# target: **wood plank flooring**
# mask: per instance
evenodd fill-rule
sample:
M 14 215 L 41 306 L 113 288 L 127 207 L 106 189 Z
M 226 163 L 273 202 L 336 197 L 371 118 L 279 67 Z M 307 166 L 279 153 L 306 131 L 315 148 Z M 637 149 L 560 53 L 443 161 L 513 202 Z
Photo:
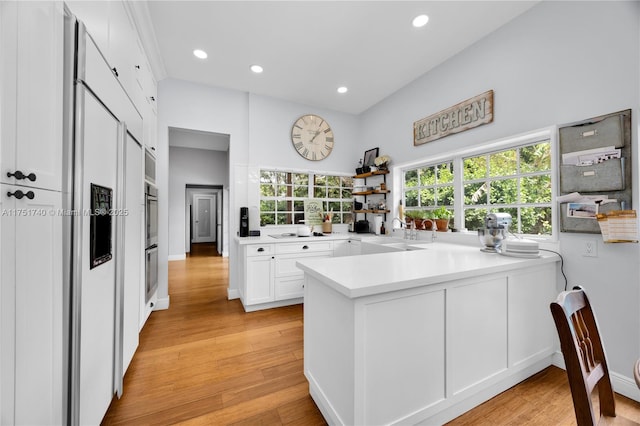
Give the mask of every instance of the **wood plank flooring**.
M 140 345 L 124 379 L 124 395 L 120 400 L 114 399 L 103 421 L 103 425 L 163 425 L 174 424 L 197 425 L 322 425 L 326 423 L 308 393 L 308 385 L 303 373 L 302 305 L 249 313 L 245 313 L 239 300 L 227 300 L 228 260 L 216 255 L 214 245 L 194 245 L 191 256 L 183 261 L 174 261 L 169 263 L 169 279 L 170 309 L 152 313 L 140 336 Z M 576 424 L 565 371 L 551 367 L 451 422 L 450 425 L 571 425 Z M 619 412 L 638 416 L 640 422 L 640 404 L 621 397 L 617 399 Z

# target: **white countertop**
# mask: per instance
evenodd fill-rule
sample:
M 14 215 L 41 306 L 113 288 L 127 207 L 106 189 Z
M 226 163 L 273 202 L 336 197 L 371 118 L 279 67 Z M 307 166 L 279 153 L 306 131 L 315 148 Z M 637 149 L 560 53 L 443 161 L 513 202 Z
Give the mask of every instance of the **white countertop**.
M 350 298 L 355 298 L 482 275 L 534 266 L 559 261 L 559 257 L 553 253 L 540 251 L 540 258 L 521 258 L 509 257 L 494 253 L 483 253 L 478 247 L 436 242 L 423 250 L 407 251 L 318 259 L 299 260 L 296 265 L 306 273 L 322 281 L 335 290 Z
M 252 244 L 263 244 L 284 243 L 288 243 L 302 241 L 324 241 L 345 240 L 353 238 L 359 238 L 359 234 L 341 233 L 334 233 L 330 234 L 325 234 L 321 236 L 313 236 L 305 237 L 291 236 L 276 238 L 269 235 L 263 235 L 256 237 L 235 237 L 236 241 L 241 245 Z

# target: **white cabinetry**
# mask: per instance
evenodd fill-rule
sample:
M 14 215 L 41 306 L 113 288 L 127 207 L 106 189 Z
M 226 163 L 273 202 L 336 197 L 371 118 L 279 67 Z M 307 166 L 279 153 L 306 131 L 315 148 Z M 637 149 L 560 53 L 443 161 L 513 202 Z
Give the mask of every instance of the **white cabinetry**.
M 144 249 L 143 245 L 144 207 L 143 174 L 143 154 L 142 147 L 129 136 L 126 142 L 126 158 L 125 187 L 124 248 L 125 254 L 124 258 L 123 342 L 123 376 L 131 361 L 139 343 L 139 325 L 141 321 L 141 306 L 144 302 L 142 290 L 144 286 L 143 281 Z
M 1 78 L 0 87 L 1 132 L 2 142 L 0 146 L 0 182 L 60 191 L 62 184 L 62 143 L 63 37 L 62 4 L 57 2 L 2 2 L 0 12 L 0 50 L 2 54 L 0 73 Z
M 241 298 L 244 307 L 247 312 L 256 310 L 301 303 L 304 292 L 304 273 L 296 267 L 296 261 L 305 258 L 312 258 L 331 257 L 333 253 L 333 241 L 308 241 L 306 242 L 263 244 L 248 244 L 244 246 L 241 270 Z
M 523 267 L 503 272 L 483 273 L 473 278 L 464 278 L 430 284 L 420 284 L 399 290 L 386 291 L 361 297 L 348 297 L 333 288 L 330 282 L 308 275 L 305 290 L 304 329 L 304 351 L 305 373 L 310 385 L 310 392 L 329 424 L 442 424 L 550 365 L 556 349 L 557 340 L 548 305 L 556 296 L 556 263 L 543 263 L 536 266 Z M 343 261 L 335 267 L 344 267 Z
M 2 184 L 0 201 L 2 212 L 0 223 L 0 284 L 0 319 L 2 348 L 0 352 L 0 424 L 62 424 L 63 362 L 62 286 L 62 218 L 60 214 L 62 195 L 58 192 Z
M 243 265 L 241 273 L 243 278 L 243 286 L 241 290 L 243 303 L 245 307 L 257 304 L 270 302 L 274 300 L 274 255 L 275 249 L 273 244 L 245 245 L 242 258 L 243 260 Z
M 125 3 L 119 0 L 112 1 L 70 1 L 66 3 L 74 15 L 85 24 L 86 28 L 114 74 L 135 106 L 138 112 L 143 119 L 143 129 L 139 134 L 136 128 L 132 132 L 138 140 L 144 140 L 144 145 L 155 154 L 157 145 L 156 141 L 157 109 L 156 103 L 157 93 L 157 84 L 145 53 Z
M 296 265 L 297 260 L 309 258 L 323 258 L 332 257 L 333 253 L 333 241 L 318 241 L 316 242 L 308 242 L 284 243 L 276 245 L 275 270 L 275 300 L 284 300 L 296 298 L 302 298 L 304 295 L 304 274 Z
M 63 7 L 62 2 L 0 2 L 0 165 L 0 342 L 0 424 L 63 424 L 65 366 L 63 336 L 62 213 L 62 190 L 63 56 Z

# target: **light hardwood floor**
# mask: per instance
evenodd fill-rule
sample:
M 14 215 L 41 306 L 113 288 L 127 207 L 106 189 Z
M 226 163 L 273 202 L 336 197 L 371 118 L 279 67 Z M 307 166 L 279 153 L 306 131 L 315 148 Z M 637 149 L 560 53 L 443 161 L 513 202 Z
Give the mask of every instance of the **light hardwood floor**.
M 183 424 L 204 425 L 322 425 L 326 423 L 308 393 L 308 386 L 303 374 L 302 305 L 249 313 L 245 313 L 239 300 L 227 301 L 228 261 L 216 255 L 213 245 L 195 245 L 191 255 L 184 261 L 174 261 L 169 263 L 169 279 L 170 309 L 152 313 L 140 336 L 140 345 L 125 377 L 123 398 L 114 400 L 103 421 L 105 425 Z M 449 425 L 575 425 L 570 394 L 564 370 L 551 367 L 454 420 Z M 640 404 L 619 396 L 617 411 L 640 422 Z

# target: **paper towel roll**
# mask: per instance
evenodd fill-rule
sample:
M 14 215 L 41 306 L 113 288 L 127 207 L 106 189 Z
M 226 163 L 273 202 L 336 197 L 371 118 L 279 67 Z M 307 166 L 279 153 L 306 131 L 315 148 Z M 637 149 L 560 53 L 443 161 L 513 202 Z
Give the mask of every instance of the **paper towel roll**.
M 382 232 L 379 231 L 381 230 L 382 220 L 382 216 L 378 215 L 376 215 L 375 217 L 374 215 L 373 228 L 374 226 L 373 232 L 378 235 Z

